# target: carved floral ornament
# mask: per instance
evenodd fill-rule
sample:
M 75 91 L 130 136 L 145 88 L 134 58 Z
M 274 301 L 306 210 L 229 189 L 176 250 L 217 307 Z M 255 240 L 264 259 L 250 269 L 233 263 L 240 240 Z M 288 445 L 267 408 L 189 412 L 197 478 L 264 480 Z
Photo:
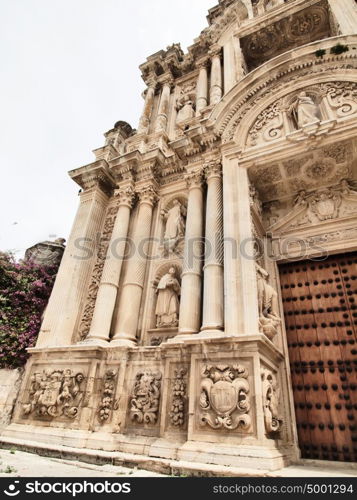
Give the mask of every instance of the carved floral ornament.
M 202 374 L 201 390 L 199 400 L 201 425 L 207 425 L 214 429 L 236 430 L 249 431 L 251 424 L 251 418 L 249 414 L 250 408 L 249 386 L 247 369 L 241 365 L 208 365 L 203 367 Z
M 44 370 L 42 373 L 38 372 L 33 373 L 30 379 L 29 400 L 27 404 L 22 405 L 23 415 L 27 416 L 33 414 L 37 417 L 47 417 L 54 418 L 63 416 L 73 420 L 77 417 L 83 397 L 82 385 L 84 381 L 84 375 L 80 372 L 74 372 L 68 368 L 64 370 Z
M 100 423 L 106 423 L 110 418 L 113 410 L 118 410 L 118 402 L 115 398 L 115 387 L 117 379 L 117 372 L 114 370 L 108 370 L 105 374 L 102 384 L 102 389 L 101 400 L 97 412 L 98 419 Z
M 180 368 L 174 371 L 175 377 L 173 381 L 172 390 L 171 410 L 169 415 L 170 419 L 171 425 L 175 427 L 181 427 L 184 425 L 186 416 L 187 394 L 187 379 L 186 381 L 187 369 L 185 368 Z
M 337 120 L 355 115 L 357 111 L 357 84 L 352 82 L 332 82 L 311 86 L 297 91 L 272 103 L 260 113 L 249 130 L 246 142 L 246 147 L 251 147 L 267 144 L 278 139 L 285 138 L 295 143 L 310 138 L 321 138 L 336 126 Z

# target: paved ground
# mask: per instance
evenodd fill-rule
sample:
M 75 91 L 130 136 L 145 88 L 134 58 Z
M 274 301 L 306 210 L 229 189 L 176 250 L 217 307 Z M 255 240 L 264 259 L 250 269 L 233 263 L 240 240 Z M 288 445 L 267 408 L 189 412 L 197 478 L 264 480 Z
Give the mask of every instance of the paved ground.
M 106 465 L 93 465 L 80 462 L 43 457 L 33 454 L 17 451 L 11 451 L 0 449 L 0 477 L 98 477 L 114 477 L 118 476 L 125 477 L 160 477 L 160 475 L 155 473 L 143 470 L 124 468 L 125 467 Z
M 82 462 L 63 459 L 48 458 L 29 453 L 18 451 L 14 449 L 12 451 L 0 449 L 0 477 L 163 477 L 165 476 L 144 470 L 127 468 L 119 466 L 105 465 L 93 465 Z M 357 476 L 357 469 L 347 464 L 329 464 L 329 462 L 320 463 L 316 465 L 312 463 L 301 465 L 294 465 L 283 469 L 279 471 L 271 472 L 265 471 L 262 475 L 266 477 L 353 477 Z M 244 471 L 242 470 L 240 475 L 255 476 L 255 471 L 248 469 Z

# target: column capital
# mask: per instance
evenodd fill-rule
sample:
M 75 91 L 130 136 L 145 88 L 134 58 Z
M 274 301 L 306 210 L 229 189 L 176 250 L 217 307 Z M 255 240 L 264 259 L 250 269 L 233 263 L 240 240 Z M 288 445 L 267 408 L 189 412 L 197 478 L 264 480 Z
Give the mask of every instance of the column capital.
M 207 69 L 210 61 L 209 57 L 206 56 L 197 60 L 195 64 L 196 68 L 201 69 Z
M 124 205 L 130 207 L 128 208 L 132 208 L 134 201 L 135 195 L 135 191 L 132 185 L 125 185 L 127 186 L 122 186 L 117 189 L 114 194 L 115 197 L 118 201 L 119 206 Z
M 217 56 L 221 57 L 222 53 L 222 46 L 215 44 L 216 45 L 212 45 L 208 53 L 211 58 L 217 57 Z
M 207 180 L 208 181 L 213 178 L 221 178 L 222 176 L 222 163 L 220 159 L 217 159 L 213 160 L 207 161 L 204 167 L 204 173 Z
M 174 81 L 173 77 L 169 74 L 164 74 L 158 78 L 158 82 L 161 86 L 163 88 L 166 86 L 170 88 L 170 91 L 174 83 Z
M 185 174 L 185 178 L 188 189 L 201 188 L 203 184 L 203 173 L 202 169 L 198 169 L 193 171 L 188 172 Z
M 153 184 L 150 184 L 142 186 L 137 191 L 138 196 L 140 204 L 144 204 L 145 203 L 150 205 L 153 206 L 155 205 L 158 199 L 158 195 L 156 190 Z

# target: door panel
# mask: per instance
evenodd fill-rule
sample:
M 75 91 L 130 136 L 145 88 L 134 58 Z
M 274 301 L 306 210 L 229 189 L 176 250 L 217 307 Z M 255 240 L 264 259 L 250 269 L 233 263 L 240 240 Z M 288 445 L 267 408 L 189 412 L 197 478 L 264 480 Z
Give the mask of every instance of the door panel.
M 289 351 L 299 442 L 303 458 L 310 458 L 324 460 L 357 461 L 357 302 L 357 253 L 330 257 L 322 262 L 297 262 L 280 265 L 280 275 L 282 296 Z

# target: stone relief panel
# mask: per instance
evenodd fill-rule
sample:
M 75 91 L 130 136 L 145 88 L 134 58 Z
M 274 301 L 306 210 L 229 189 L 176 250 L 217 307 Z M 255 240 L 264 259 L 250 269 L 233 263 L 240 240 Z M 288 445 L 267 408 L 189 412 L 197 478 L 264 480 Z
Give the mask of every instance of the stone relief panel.
M 118 374 L 116 370 L 110 369 L 105 374 L 102 381 L 101 396 L 100 402 L 97 411 L 97 415 L 98 419 L 101 424 L 107 423 L 110 419 L 113 411 L 118 409 L 118 400 L 115 399 L 115 395 L 117 379 Z
M 270 228 L 273 233 L 283 233 L 298 229 L 302 229 L 325 222 L 337 219 L 352 217 L 357 214 L 357 190 L 353 183 L 345 179 L 338 184 L 328 188 L 324 188 L 308 193 L 303 190 L 298 193 L 293 202 L 293 207 L 285 216 L 281 217 L 272 218 L 274 222 Z M 323 171 L 326 172 L 326 165 L 322 165 Z
M 156 424 L 158 418 L 161 393 L 161 384 L 162 374 L 158 372 L 149 371 L 142 371 L 137 373 L 130 401 L 130 417 L 132 421 L 141 424 Z
M 30 416 L 36 419 L 43 418 L 54 419 L 60 417 L 64 417 L 73 421 L 78 416 L 80 407 L 84 396 L 84 382 L 85 378 L 83 373 L 74 371 L 70 369 L 57 369 L 55 370 L 46 370 L 35 372 L 30 376 L 30 386 L 28 390 L 28 403 L 22 405 L 22 416 Z
M 313 41 L 322 39 L 330 36 L 329 13 L 325 2 L 320 2 L 313 6 L 266 26 L 250 35 L 242 38 L 241 43 L 242 49 L 250 71 L 266 61 L 290 49 Z M 271 1 L 267 3 L 273 8 L 276 1 Z
M 338 119 L 351 116 L 357 114 L 357 84 L 352 82 L 339 82 L 325 83 L 307 87 L 278 100 L 271 104 L 259 114 L 249 131 L 246 143 L 247 148 L 267 144 L 285 137 L 290 141 L 298 142 L 308 139 L 316 141 L 324 136 L 334 128 Z
M 250 413 L 250 388 L 248 380 L 248 371 L 243 365 L 225 365 L 207 365 L 203 367 L 199 401 L 200 412 L 199 417 L 202 426 L 208 426 L 214 429 L 249 431 L 252 423 Z
M 280 396 L 280 388 L 277 381 L 277 374 L 272 372 L 270 369 L 263 367 L 261 371 L 262 388 L 263 398 L 263 406 L 265 429 L 268 436 L 276 439 L 282 428 L 283 422 L 283 418 L 281 413 Z
M 263 203 L 263 216 L 267 228 L 273 224 L 268 220 L 273 216 L 272 209 L 274 204 L 274 217 L 277 212 L 276 202 L 280 201 L 279 217 L 289 212 L 294 204 L 289 199 L 295 198 L 300 190 L 310 191 L 324 186 L 328 187 L 353 176 L 353 168 L 354 158 L 352 142 L 341 142 L 310 151 L 286 160 L 282 160 L 268 165 L 254 166 L 249 169 L 249 177 L 251 182 L 257 190 L 260 199 Z
M 187 403 L 188 399 L 187 394 L 187 368 L 179 368 L 174 370 L 174 379 L 172 383 L 171 394 L 171 404 L 169 416 L 171 426 L 178 428 L 182 428 L 185 424 L 187 420 Z

